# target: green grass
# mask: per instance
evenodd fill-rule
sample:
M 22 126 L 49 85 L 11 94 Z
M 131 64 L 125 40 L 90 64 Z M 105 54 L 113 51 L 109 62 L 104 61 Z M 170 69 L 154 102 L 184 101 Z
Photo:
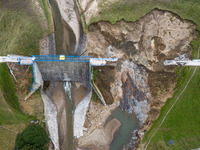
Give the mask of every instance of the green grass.
M 30 56 L 30 55 L 39 54 L 39 40 L 48 34 L 52 32 L 51 25 L 48 25 L 48 28 L 40 22 L 40 18 L 38 18 L 38 11 L 35 15 L 31 10 L 28 14 L 27 12 L 31 8 L 24 8 L 15 9 L 15 0 L 10 0 L 9 8 L 3 7 L 3 2 L 0 2 L 0 55 L 14 54 Z M 34 119 L 37 117 L 26 116 L 21 110 L 18 101 L 18 96 L 15 89 L 15 85 L 12 80 L 8 69 L 6 64 L 0 64 L 0 133 L 1 131 L 0 138 L 0 150 L 9 150 L 14 148 L 15 140 L 17 134 L 14 132 L 7 129 L 15 130 L 16 132 L 20 132 L 29 124 L 30 120 Z M 47 7 L 46 0 L 42 0 L 41 7 L 44 6 L 43 10 L 46 17 L 48 23 L 51 22 L 50 18 L 50 14 L 44 12 L 50 12 Z M 22 0 L 18 0 L 19 4 L 23 4 L 25 2 Z M 37 100 L 41 100 L 41 98 L 37 98 Z
M 98 70 L 96 69 L 92 69 L 93 77 L 93 81 L 95 81 L 98 73 Z
M 44 30 L 44 26 L 42 26 L 37 15 L 32 14 L 32 16 L 27 13 L 26 9 L 12 9 L 4 7 L 4 9 L 1 9 L 3 6 L 1 2 L 0 3 L 0 17 L 0 55 L 14 54 L 30 56 L 30 55 L 39 54 L 39 40 L 48 33 L 45 31 L 49 29 Z M 22 113 L 18 103 L 18 99 L 14 84 L 12 80 L 8 69 L 5 64 L 0 64 L 0 91 L 1 89 L 0 103 L 5 104 L 0 106 L 0 124 L 9 124 L 23 122 L 29 122 L 30 118 Z M 47 8 L 46 0 L 42 0 L 42 5 L 45 9 L 44 12 L 47 18 L 50 18 Z M 14 1 L 10 1 L 10 7 L 12 7 Z M 17 0 L 23 2 L 23 0 Z M 51 21 L 47 19 L 49 22 Z
M 0 106 L 0 125 L 5 124 L 11 124 L 16 123 L 29 122 L 31 118 L 22 113 L 22 112 L 19 106 L 18 99 L 16 93 L 15 86 L 10 76 L 9 71 L 6 65 L 7 64 L 0 64 L 0 87 L 1 91 L 0 98 L 0 104 L 3 104 L 1 105 Z
M 143 16 L 152 10 L 156 8 L 171 11 L 181 16 L 181 18 L 191 20 L 196 23 L 198 31 L 199 29 L 200 31 L 200 21 L 199 17 L 200 11 L 200 1 L 198 0 L 174 0 L 170 2 L 163 2 L 159 0 L 150 1 L 146 0 L 141 0 L 138 2 L 134 2 L 134 0 L 119 0 L 119 1 L 111 5 L 105 5 L 104 1 L 100 4 L 99 9 L 101 10 L 100 15 L 97 16 L 92 18 L 91 19 L 89 24 L 102 20 L 110 21 L 113 24 L 117 21 L 124 19 L 127 21 L 134 21 L 138 20 Z
M 0 18 L 0 55 L 15 54 L 22 55 L 26 55 L 28 56 L 39 53 L 38 48 L 39 47 L 38 42 L 39 44 L 38 39 L 42 38 L 44 36 L 43 33 L 43 29 L 40 25 L 40 24 L 36 22 L 33 18 L 28 16 L 25 12 L 17 10 L 12 10 L 6 9 L 1 13 Z
M 171 111 L 166 118 L 164 122 L 158 131 L 153 137 L 148 149 L 170 149 L 177 150 L 192 149 L 200 147 L 200 117 L 199 119 L 200 111 L 200 100 L 199 102 L 200 96 L 200 68 L 198 68 L 196 72 L 188 86 Z M 142 143 L 146 143 L 159 125 L 162 120 L 167 112 L 173 104 L 176 99 L 185 86 L 190 77 L 194 71 L 194 67 L 190 67 L 185 69 L 185 76 L 182 81 L 182 83 L 177 91 L 174 93 L 173 98 L 168 99 L 164 107 L 162 107 L 160 116 L 154 123 L 150 130 L 146 134 L 142 142 Z M 197 56 L 198 48 L 200 45 L 200 38 L 198 38 L 197 41 L 194 41 L 191 43 L 194 49 L 193 51 L 193 55 L 194 59 Z M 167 144 L 170 139 L 174 140 L 175 144 L 171 145 Z
M 178 76 L 176 85 L 175 89 L 177 89 L 180 85 L 182 81 L 185 76 L 186 71 L 186 67 L 179 68 L 181 67 L 179 66 L 178 65 L 177 72 L 177 76 Z
M 95 82 L 98 72 L 98 70 L 93 68 L 94 67 L 91 67 L 91 71 L 93 75 L 93 79 L 92 79 L 91 83 L 95 89 L 97 91 L 98 91 L 94 85 L 94 80 Z M 98 100 L 98 96 L 94 90 L 93 89 L 92 98 L 91 97 L 92 101 L 97 102 Z
M 91 98 L 93 102 L 97 102 L 98 101 L 98 97 L 95 91 L 93 91 L 92 96 L 92 98 Z
M 48 31 L 50 32 L 48 33 L 52 33 L 54 29 L 52 28 L 54 27 L 53 22 L 52 14 L 50 8 L 49 10 L 48 1 L 46 0 L 39 0 L 41 7 L 42 8 L 47 21 L 49 27 Z
M 200 68 L 198 68 L 193 78 L 185 91 L 169 114 L 161 127 L 155 135 L 152 140 L 148 148 L 152 150 L 167 150 L 169 149 L 180 150 L 196 148 L 200 147 L 200 91 Z M 137 21 L 143 16 L 148 13 L 152 10 L 156 8 L 171 11 L 179 15 L 183 19 L 192 20 L 196 25 L 198 30 L 200 30 L 200 21 L 199 17 L 200 11 L 200 0 L 175 0 L 163 2 L 160 0 L 149 1 L 147 0 L 143 0 L 135 2 L 134 0 L 120 0 L 112 5 L 108 4 L 105 4 L 105 0 L 100 4 L 99 8 L 101 11 L 99 15 L 91 19 L 89 24 L 103 20 L 109 21 L 113 24 L 122 19 L 129 21 Z M 160 115 L 151 128 L 145 135 L 142 144 L 146 144 L 146 143 L 159 125 L 163 118 L 187 83 L 194 70 L 194 67 L 189 67 L 184 69 L 185 71 L 181 71 L 181 75 L 179 74 L 179 70 L 177 70 L 177 74 L 180 76 L 177 82 L 179 87 L 174 94 L 172 98 L 168 99 L 164 107 L 162 107 Z M 200 45 L 200 38 L 198 33 L 198 38 L 196 41 L 192 41 L 191 43 L 193 47 L 193 58 L 196 58 L 198 49 Z M 168 145 L 167 143 L 170 139 L 174 140 L 176 144 Z
M 180 71 L 181 67 L 179 66 L 178 65 L 176 72 L 177 76 L 179 76 Z

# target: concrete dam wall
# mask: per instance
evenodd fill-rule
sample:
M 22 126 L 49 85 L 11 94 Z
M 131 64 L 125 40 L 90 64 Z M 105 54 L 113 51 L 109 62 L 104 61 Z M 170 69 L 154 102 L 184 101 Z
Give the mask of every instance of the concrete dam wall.
M 88 62 L 68 62 L 54 61 L 48 62 L 50 61 L 41 61 L 37 62 L 38 67 L 41 73 L 42 77 L 44 81 L 70 81 L 85 82 L 89 82 L 90 80 L 90 63 Z

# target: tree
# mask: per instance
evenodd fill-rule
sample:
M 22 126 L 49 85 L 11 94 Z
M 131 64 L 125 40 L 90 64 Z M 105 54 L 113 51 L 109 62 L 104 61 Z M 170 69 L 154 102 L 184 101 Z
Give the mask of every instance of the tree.
M 46 132 L 44 128 L 39 125 L 30 125 L 21 133 L 17 135 L 15 146 L 15 150 L 47 150 L 47 144 L 48 144 L 50 140 L 47 133 Z

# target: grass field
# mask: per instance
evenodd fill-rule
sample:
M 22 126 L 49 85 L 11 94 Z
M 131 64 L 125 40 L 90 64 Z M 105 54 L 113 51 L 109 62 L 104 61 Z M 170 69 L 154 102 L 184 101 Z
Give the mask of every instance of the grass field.
M 145 0 L 120 0 L 116 3 L 108 5 L 110 4 L 104 0 L 100 5 L 98 9 L 102 10 L 99 16 L 95 17 L 93 17 L 90 21 L 90 23 L 96 22 L 100 20 L 106 20 L 112 22 L 110 23 L 114 23 L 117 21 L 121 20 L 122 18 L 126 20 L 127 21 L 134 21 L 138 20 L 143 16 L 155 8 L 172 11 L 173 12 L 179 15 L 184 19 L 186 19 L 191 20 L 195 22 L 197 26 L 197 29 L 200 30 L 200 21 L 199 17 L 200 11 L 200 1 L 198 0 L 155 0 L 151 1 Z
M 167 149 L 179 150 L 199 148 L 200 146 L 200 91 L 200 68 L 198 68 L 193 78 L 187 88 L 178 101 L 167 117 L 163 124 L 158 131 L 154 136 L 147 150 L 169 150 Z M 118 2 L 112 5 L 106 4 L 104 0 L 100 6 L 101 11 L 100 15 L 96 17 L 91 19 L 90 23 L 96 22 L 100 20 L 106 20 L 114 23 L 119 20 L 124 19 L 127 21 L 134 21 L 138 20 L 147 13 L 156 8 L 171 11 L 182 17 L 180 18 L 187 19 L 193 21 L 196 25 L 198 30 L 200 30 L 200 20 L 199 16 L 200 12 L 200 0 L 176 0 L 171 1 L 169 0 L 163 1 L 159 0 L 151 1 L 142 0 L 144 1 L 127 0 L 123 1 L 119 0 Z M 181 84 L 174 94 L 173 98 L 168 99 L 165 105 L 161 110 L 161 113 L 159 117 L 155 122 L 149 131 L 148 130 L 141 144 L 146 144 L 158 126 L 169 109 L 173 104 L 180 92 L 182 91 L 193 72 L 195 67 L 187 67 L 185 70 L 185 75 Z M 197 58 L 197 52 L 200 45 L 200 36 L 196 41 L 192 41 L 193 49 L 193 58 Z M 168 145 L 168 141 L 172 139 L 176 142 L 172 145 Z
M 0 18 L 0 55 L 15 54 L 23 55 L 27 55 L 29 56 L 33 54 L 38 54 L 38 39 L 42 37 L 42 28 L 29 17 L 25 15 L 26 14 L 22 12 L 17 10 L 7 10 L 6 8 L 6 10 L 2 12 L 2 14 Z
M 37 15 L 32 12 L 28 12 L 31 8 L 23 8 L 28 6 L 24 5 L 26 1 L 20 0 L 10 0 L 9 5 L 3 5 L 3 2 L 8 3 L 9 2 L 4 1 L 0 1 L 0 55 L 14 54 L 30 56 L 35 54 L 39 54 L 39 40 L 43 37 L 52 32 L 53 25 L 50 14 L 50 10 L 48 9 L 46 0 L 37 0 L 40 4 L 40 6 L 44 12 L 45 17 L 47 23 L 48 21 L 48 26 L 43 26 L 44 23 L 40 23 L 40 18 L 36 18 L 39 16 L 37 11 Z M 18 102 L 18 98 L 25 95 L 20 95 L 16 92 L 15 85 L 13 82 L 6 64 L 0 64 L 0 150 L 9 150 L 14 148 L 15 140 L 17 133 L 22 132 L 25 127 L 29 124 L 30 120 L 34 119 L 38 116 L 33 116 L 33 117 L 25 115 L 21 110 Z M 41 101 L 41 98 L 36 95 L 37 101 Z M 39 118 L 43 118 L 41 114 L 38 114 Z
M 200 100 L 199 102 L 200 96 L 200 68 L 198 68 L 194 76 L 185 91 L 175 105 L 158 131 L 154 136 L 148 148 L 148 149 L 152 150 L 163 149 L 169 149 L 180 150 L 196 148 L 200 147 L 200 117 L 199 119 L 200 111 Z M 181 85 L 172 98 L 167 100 L 165 106 L 161 109 L 161 113 L 158 119 L 154 123 L 150 130 L 146 134 L 142 142 L 144 145 L 149 140 L 151 136 L 159 125 L 165 115 L 174 102 L 177 97 L 183 89 L 192 74 L 194 70 L 194 67 L 186 68 L 186 74 Z M 193 42 L 194 49 L 193 53 L 194 59 L 197 54 L 198 47 L 200 46 L 200 39 L 197 40 L 199 41 Z M 175 141 L 175 144 L 171 145 L 167 143 L 171 139 Z
M 3 124 L 9 124 L 25 122 L 29 121 L 31 118 L 23 114 L 21 110 L 19 105 L 17 96 L 14 83 L 13 82 L 9 74 L 9 71 L 6 65 L 7 64 L 0 64 L 0 87 L 1 91 L 0 96 L 0 104 L 3 104 L 1 105 L 0 106 L 0 125 Z

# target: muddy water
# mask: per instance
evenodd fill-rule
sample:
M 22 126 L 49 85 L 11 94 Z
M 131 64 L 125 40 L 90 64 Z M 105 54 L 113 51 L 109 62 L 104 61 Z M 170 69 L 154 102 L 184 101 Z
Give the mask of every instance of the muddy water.
M 105 124 L 106 124 L 111 120 L 114 118 L 118 119 L 120 121 L 121 125 L 119 129 L 114 135 L 113 141 L 111 142 L 110 146 L 110 150 L 120 150 L 124 147 L 123 146 L 129 143 L 131 139 L 131 132 L 138 128 L 139 127 L 138 120 L 136 117 L 137 116 L 132 115 L 122 112 L 120 108 L 116 108 L 112 113 L 110 117 L 107 119 Z
M 63 20 L 60 13 L 57 3 L 55 0 L 49 0 L 52 10 L 53 14 L 54 26 L 55 32 L 56 50 L 56 54 L 74 55 L 75 51 L 74 53 L 76 42 L 76 40 L 75 35 L 70 26 L 64 21 Z
M 56 48 L 56 53 L 57 55 L 61 54 L 68 55 L 74 55 L 75 53 L 75 47 L 76 41 L 75 36 L 72 30 L 69 26 L 68 24 L 63 21 L 57 4 L 55 0 L 49 0 L 52 9 L 54 21 L 55 34 Z M 63 83 L 64 89 L 64 96 L 65 104 L 66 118 L 61 118 L 58 122 L 59 126 L 60 144 L 60 148 L 64 150 L 74 150 L 76 146 L 75 145 L 73 133 L 73 114 L 74 106 L 72 97 L 71 92 L 71 88 L 73 88 L 74 84 L 69 82 L 65 82 Z M 66 131 L 62 131 L 62 129 L 65 129 L 66 127 Z M 64 121 L 62 120 L 65 119 Z
M 55 0 L 49 0 L 50 4 L 52 8 L 53 14 L 55 31 L 56 49 L 56 54 L 74 55 L 75 53 L 75 45 L 76 43 L 75 36 L 72 30 L 67 23 L 65 23 L 62 19 L 59 11 L 58 6 Z M 119 150 L 126 144 L 130 141 L 131 135 L 131 131 L 132 131 L 138 128 L 138 121 L 136 117 L 134 116 L 128 115 L 124 113 L 118 108 L 117 109 L 113 111 L 111 116 L 108 118 L 107 122 L 114 118 L 116 118 L 121 122 L 121 126 L 119 130 L 115 133 L 112 143 L 110 145 L 110 149 L 113 150 Z M 65 131 L 60 131 L 59 129 L 59 132 L 65 132 L 65 134 L 59 134 L 65 136 L 59 138 L 63 141 L 60 141 L 61 150 L 62 149 L 74 150 L 76 146 L 73 135 L 73 122 L 74 100 L 74 96 L 71 91 L 75 86 L 74 83 L 64 82 L 63 86 L 64 86 L 65 91 L 63 91 L 65 96 L 65 100 L 66 118 L 64 125 L 67 126 Z M 77 52 L 79 54 L 81 53 L 82 47 L 81 47 L 84 42 L 84 36 L 82 31 L 82 29 L 80 34 L 81 34 Z M 77 92 L 73 92 L 74 95 Z

